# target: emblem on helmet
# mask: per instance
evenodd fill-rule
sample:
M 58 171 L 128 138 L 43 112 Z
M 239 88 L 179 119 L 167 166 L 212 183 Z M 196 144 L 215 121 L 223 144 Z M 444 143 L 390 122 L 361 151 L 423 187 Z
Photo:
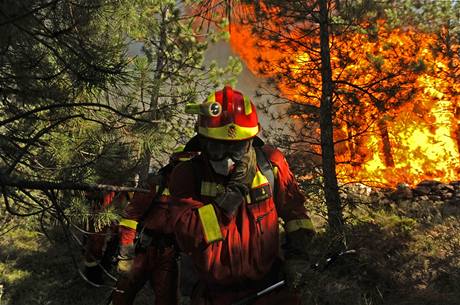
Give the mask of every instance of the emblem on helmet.
M 228 128 L 228 129 L 227 133 L 229 138 L 235 138 L 237 134 L 235 125 L 230 125 Z

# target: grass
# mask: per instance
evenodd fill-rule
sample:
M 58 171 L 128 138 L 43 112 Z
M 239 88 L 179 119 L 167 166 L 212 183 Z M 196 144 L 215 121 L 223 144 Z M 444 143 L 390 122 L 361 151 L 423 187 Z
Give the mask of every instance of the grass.
M 460 207 L 449 207 L 449 214 L 441 213 L 446 210 L 445 204 L 418 203 L 420 206 L 395 202 L 388 206 L 377 206 L 370 204 L 359 204 L 349 211 L 346 237 L 349 248 L 356 249 L 358 254 L 340 260 L 325 272 L 318 273 L 315 278 L 305 282 L 303 293 L 306 305 L 460 305 Z M 31 229 L 15 229 L 0 238 L 0 282 L 3 286 L 4 293 L 0 301 L 0 305 L 62 305 L 103 305 L 110 293 L 110 288 L 91 288 L 80 278 L 70 253 L 74 254 L 79 261 L 79 249 L 70 249 L 59 231 L 52 233 L 54 242 L 50 242 L 44 235 Z M 327 232 L 321 231 L 312 246 L 312 256 L 316 261 L 329 251 L 330 239 Z M 136 301 L 136 305 L 152 304 L 153 293 L 145 287 Z
M 346 230 L 346 238 L 349 248 L 356 249 L 358 253 L 341 261 L 309 283 L 305 283 L 307 288 L 304 290 L 305 304 L 312 305 L 450 305 L 460 305 L 460 206 L 454 207 L 442 202 L 432 202 L 427 201 L 407 203 L 394 202 L 390 205 L 378 206 L 371 204 L 363 204 L 355 205 L 352 210 L 347 210 L 348 224 Z M 318 236 L 313 247 L 317 256 L 328 251 L 327 246 L 330 242 L 330 238 L 325 232 Z M 449 213 L 443 213 L 448 207 Z
M 0 282 L 3 286 L 3 294 L 0 301 L 0 305 L 60 305 L 64 304 L 71 305 L 104 305 L 110 293 L 110 288 L 95 288 L 89 285 L 80 278 L 77 269 L 65 240 L 57 238 L 52 244 L 42 233 L 20 229 L 16 229 L 2 236 L 0 242 Z M 153 296 L 149 289 L 144 289 L 140 294 L 136 304 L 150 304 Z M 79 259 L 79 253 L 72 249 L 73 254 Z
M 61 304 L 94 304 L 103 299 L 102 295 L 93 294 L 90 289 L 79 280 L 71 259 L 68 254 L 65 246 L 51 243 L 40 233 L 17 229 L 2 237 L 0 259 L 0 281 L 4 287 L 3 304 L 38 304 L 42 305 Z M 94 303 L 88 302 L 87 295 L 96 300 Z

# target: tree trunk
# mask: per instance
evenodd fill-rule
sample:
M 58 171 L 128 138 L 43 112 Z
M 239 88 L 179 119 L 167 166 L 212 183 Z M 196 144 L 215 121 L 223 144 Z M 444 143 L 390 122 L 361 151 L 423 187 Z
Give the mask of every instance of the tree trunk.
M 456 129 L 454 133 L 455 139 L 459 153 L 458 157 L 460 161 L 460 123 L 460 106 L 456 105 L 454 109 L 454 118 L 456 119 L 457 123 Z
M 320 112 L 321 147 L 322 151 L 322 166 L 324 178 L 324 188 L 326 203 L 328 211 L 328 223 L 331 229 L 337 233 L 343 233 L 343 218 L 341 202 L 339 195 L 337 178 L 336 173 L 336 169 L 333 134 L 332 105 L 333 88 L 332 71 L 330 59 L 329 37 L 328 4 L 328 0 L 319 0 L 320 16 L 320 36 L 321 58 L 322 94 L 321 99 Z
M 395 165 L 393 156 L 392 151 L 387 125 L 385 121 L 383 120 L 379 120 L 377 124 L 379 128 L 380 133 L 383 143 L 383 147 L 384 161 L 386 166 L 389 167 L 394 167 Z
M 162 9 L 159 22 L 161 23 L 160 30 L 159 44 L 159 48 L 155 50 L 156 54 L 155 70 L 153 74 L 153 84 L 150 91 L 150 100 L 148 116 L 147 120 L 156 121 L 159 117 L 158 111 L 159 105 L 159 100 L 160 92 L 165 65 L 165 59 L 164 50 L 166 43 L 167 34 L 166 29 L 166 16 L 169 9 L 167 7 Z M 139 181 L 142 185 L 146 180 L 150 171 L 152 154 L 150 150 L 145 150 L 142 159 L 140 163 Z M 153 60 L 153 58 L 148 58 L 150 64 Z

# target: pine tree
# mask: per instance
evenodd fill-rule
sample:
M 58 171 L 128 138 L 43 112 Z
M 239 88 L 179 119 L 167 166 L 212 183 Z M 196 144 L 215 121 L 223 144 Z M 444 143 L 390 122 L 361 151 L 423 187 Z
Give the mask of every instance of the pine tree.
M 6 208 L 13 214 L 24 215 L 46 214 L 65 222 L 69 220 L 66 214 L 83 215 L 86 211 L 76 212 L 83 194 L 71 190 L 119 190 L 133 185 L 136 174 L 147 172 L 151 155 L 156 161 L 153 168 L 165 163 L 172 148 L 186 141 L 193 131 L 191 122 L 182 112 L 183 103 L 203 99 L 208 91 L 221 83 L 220 78 L 231 79 L 238 71 L 238 62 L 232 61 L 228 67 L 205 66 L 203 56 L 210 38 L 198 34 L 194 28 L 195 18 L 186 14 L 185 4 L 174 1 L 53 1 L 32 1 L 3 1 L 0 7 L 1 46 L 0 89 L 1 100 L 0 131 L 0 164 L 2 191 Z M 113 184 L 109 188 L 87 183 Z M 133 54 L 132 49 L 141 45 L 141 50 Z

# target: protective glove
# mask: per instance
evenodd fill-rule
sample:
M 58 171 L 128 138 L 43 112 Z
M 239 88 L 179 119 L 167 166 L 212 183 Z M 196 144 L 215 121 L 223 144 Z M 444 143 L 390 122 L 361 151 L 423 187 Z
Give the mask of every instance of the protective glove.
M 233 215 L 244 200 L 244 197 L 248 194 L 257 171 L 257 160 L 254 148 L 251 146 L 247 153 L 242 158 L 235 163 L 234 169 L 230 175 L 229 180 L 224 190 L 224 192 L 217 196 L 215 200 L 216 204 L 224 210 L 227 215 Z
M 315 280 L 316 275 L 314 270 L 311 269 L 311 265 L 310 261 L 303 259 L 296 259 L 292 258 L 288 259 L 284 262 L 283 271 L 287 287 L 292 290 L 298 290 L 310 282 Z
M 242 192 L 239 187 L 231 186 L 233 187 L 226 187 L 224 192 L 220 195 L 216 197 L 215 202 L 227 215 L 232 216 L 243 202 L 244 201 L 244 197 Z
M 243 185 L 249 190 L 251 186 L 257 171 L 257 159 L 255 149 L 251 146 L 247 152 L 243 156 L 240 160 L 235 161 L 235 165 L 234 169 L 230 175 L 228 186 L 235 185 Z
M 308 252 L 311 240 L 314 235 L 313 231 L 305 229 L 298 229 L 298 230 L 287 233 L 286 240 L 286 244 L 284 247 L 286 260 L 283 269 L 287 286 L 292 290 L 296 290 L 315 278 L 315 272 L 311 268 L 311 263 L 309 260 Z
M 121 245 L 119 250 L 117 268 L 117 272 L 123 275 L 124 275 L 128 274 L 131 270 L 133 265 L 133 261 L 135 254 L 135 249 L 134 244 L 130 244 L 126 245 Z

